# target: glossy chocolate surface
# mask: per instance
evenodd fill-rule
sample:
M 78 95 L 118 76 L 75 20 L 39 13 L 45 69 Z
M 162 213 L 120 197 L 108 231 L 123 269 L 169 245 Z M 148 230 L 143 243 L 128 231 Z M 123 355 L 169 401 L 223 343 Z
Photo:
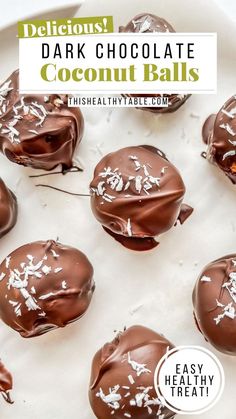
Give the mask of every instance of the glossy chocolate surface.
M 165 232 L 175 225 L 178 219 L 182 222 L 194 211 L 191 207 L 182 204 L 185 188 L 182 178 L 177 169 L 167 159 L 163 152 L 152 146 L 144 146 L 133 146 L 124 148 L 109 154 L 102 159 L 95 168 L 94 177 L 90 185 L 92 210 L 96 218 L 111 235 L 125 246 L 133 250 L 150 250 L 158 244 L 153 238 Z
M 0 392 L 4 399 L 6 401 L 9 403 L 13 403 L 10 396 L 10 390 L 12 390 L 13 384 L 12 376 L 11 375 L 4 365 L 0 359 Z
M 15 196 L 7 187 L 1 178 L 0 179 L 0 238 L 2 237 L 13 228 L 16 222 L 17 218 L 17 201 Z
M 236 254 L 232 254 L 221 258 L 209 264 L 204 268 L 197 281 L 193 293 L 193 298 L 194 314 L 197 325 L 200 331 L 208 342 L 220 351 L 232 355 L 236 355 Z
M 152 14 L 148 13 L 141 13 L 133 18 L 126 26 L 122 26 L 119 28 L 119 32 L 134 33 L 153 33 L 157 32 L 162 33 L 175 32 L 174 28 L 164 19 Z M 169 107 L 140 107 L 137 109 L 140 109 L 155 113 L 168 113 L 176 111 L 180 106 L 184 104 L 186 100 L 190 97 L 190 95 L 176 94 L 159 94 L 154 92 L 153 94 L 126 94 L 123 96 L 132 97 L 157 97 L 161 96 L 168 97 L 169 103 Z
M 0 151 L 10 160 L 21 165 L 28 166 L 39 169 L 51 170 L 61 163 L 63 169 L 67 169 L 73 166 L 72 160 L 73 154 L 76 146 L 81 140 L 83 134 L 84 120 L 79 108 L 71 108 L 67 107 L 68 99 L 66 95 L 51 95 L 47 96 L 39 95 L 20 95 L 18 91 L 19 87 L 19 73 L 17 69 L 0 87 Z
M 85 255 L 77 249 L 50 240 L 30 243 L 18 248 L 5 259 L 0 266 L 0 317 L 6 324 L 26 338 L 40 335 L 59 327 L 63 327 L 81 317 L 88 308 L 94 291 L 93 270 L 92 266 Z
M 134 33 L 162 33 L 175 32 L 174 28 L 164 19 L 157 16 L 153 14 L 147 13 L 141 13 L 137 15 L 125 26 L 121 26 L 119 29 L 119 32 Z
M 166 338 L 143 326 L 133 326 L 121 333 L 119 333 L 113 341 L 104 345 L 96 354 L 93 360 L 92 367 L 89 393 L 90 403 L 95 415 L 99 419 L 108 419 L 112 418 L 117 419 L 131 418 L 136 419 L 172 419 L 176 414 L 162 405 L 158 398 L 154 388 L 154 373 L 159 361 L 173 346 Z
M 207 154 L 207 159 L 212 163 L 216 164 L 235 185 L 236 181 L 236 99 L 233 95 L 223 106 L 217 114 L 218 115 L 212 115 L 208 117 L 203 126 L 202 134 L 203 136 L 203 141 L 208 145 Z

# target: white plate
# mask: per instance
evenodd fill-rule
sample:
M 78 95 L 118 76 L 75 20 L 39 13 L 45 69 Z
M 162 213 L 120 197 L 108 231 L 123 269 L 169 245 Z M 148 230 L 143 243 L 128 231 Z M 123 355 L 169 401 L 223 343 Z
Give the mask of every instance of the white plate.
M 4 157 L 0 156 L 0 174 L 17 195 L 20 209 L 18 222 L 14 230 L 1 240 L 0 259 L 4 258 L 9 252 L 24 243 L 35 240 L 59 237 L 61 242 L 76 246 L 86 253 L 94 265 L 97 288 L 89 310 L 83 319 L 65 328 L 31 340 L 24 340 L 2 323 L 0 338 L 1 356 L 14 375 L 14 405 L 10 406 L 0 401 L 1 419 L 94 419 L 87 396 L 91 360 L 96 350 L 105 342 L 113 338 L 113 331 L 134 324 L 144 324 L 164 334 L 177 345 L 186 344 L 197 344 L 212 349 L 223 363 L 226 375 L 226 388 L 223 396 L 215 408 L 202 415 L 200 419 L 235 419 L 236 359 L 216 352 L 204 340 L 195 327 L 192 314 L 191 292 L 197 276 L 204 265 L 222 255 L 236 252 L 235 229 L 235 187 L 216 169 L 201 158 L 200 154 L 204 147 L 201 141 L 201 126 L 208 113 L 217 110 L 234 91 L 235 83 L 236 27 L 215 5 L 213 1 L 197 0 L 137 0 L 130 2 L 126 0 L 89 0 L 80 8 L 80 16 L 114 14 L 116 27 L 129 21 L 137 12 L 148 11 L 164 17 L 179 31 L 217 31 L 219 40 L 219 75 L 218 94 L 214 96 L 193 96 L 176 114 L 159 116 L 132 109 L 116 109 L 111 112 L 107 109 L 88 109 L 84 111 L 86 130 L 84 138 L 77 154 L 85 168 L 84 173 L 42 178 L 45 182 L 73 191 L 86 192 L 96 163 L 100 158 L 99 150 L 104 154 L 123 146 L 147 143 L 159 146 L 180 170 L 187 186 L 185 202 L 195 207 L 194 215 L 183 225 L 173 229 L 161 239 L 161 245 L 150 253 L 136 254 L 122 247 L 104 232 L 91 213 L 88 199 L 72 197 L 52 191 L 34 188 L 34 182 L 27 176 L 34 171 L 10 163 Z M 14 37 L 10 39 L 10 31 L 5 31 L 3 36 L 8 36 L 8 44 L 1 42 L 1 78 L 18 65 L 17 42 Z
M 219 6 L 228 16 L 228 17 L 236 22 L 236 4 L 235 0 L 214 0 Z
M 77 0 L 79 1 L 71 0 L 42 0 L 38 1 L 26 0 L 8 0 L 6 5 L 2 8 L 0 16 L 0 30 L 5 29 L 7 26 L 12 25 L 21 20 L 24 20 L 31 17 L 38 18 L 45 18 L 45 13 L 49 13 L 53 11 L 57 14 L 60 10 L 73 8 L 78 9 L 85 0 Z M 70 17 L 74 16 L 71 13 L 69 16 Z

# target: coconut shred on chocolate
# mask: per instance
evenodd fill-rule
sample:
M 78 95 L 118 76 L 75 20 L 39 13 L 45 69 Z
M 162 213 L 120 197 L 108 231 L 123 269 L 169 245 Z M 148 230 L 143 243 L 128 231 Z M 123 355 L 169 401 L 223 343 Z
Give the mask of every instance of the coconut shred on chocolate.
M 163 152 L 152 146 L 144 145 L 127 147 L 106 155 L 97 165 L 94 172 L 94 177 L 90 185 L 92 211 L 105 230 L 125 247 L 134 250 L 149 250 L 159 245 L 155 238 L 168 230 L 179 220 L 181 224 L 189 217 L 194 209 L 182 203 L 185 192 L 185 188 L 182 178 L 175 166 L 169 162 Z
M 90 303 L 94 291 L 93 268 L 86 256 L 77 249 L 50 240 L 30 243 L 18 248 L 5 259 L 0 266 L 0 317 L 3 322 L 26 338 L 37 336 L 56 328 L 63 327 L 81 317 L 86 311 Z
M 210 115 L 204 123 L 202 133 L 204 143 L 208 145 L 206 157 L 210 162 L 218 166 L 231 181 L 234 184 L 236 184 L 236 96 L 232 96 L 223 106 L 217 114 Z
M 50 170 L 61 164 L 63 169 L 68 169 L 72 167 L 72 158 L 76 146 L 82 139 L 84 123 L 82 114 L 78 108 L 72 108 L 67 106 L 69 98 L 65 95 L 51 95 L 47 96 L 39 95 L 23 95 L 19 94 L 19 72 L 17 69 L 0 87 L 0 151 L 10 160 L 21 165 L 39 169 Z
M 13 228 L 16 223 L 17 219 L 17 200 L 15 196 L 11 190 L 9 190 L 1 178 L 0 179 L 0 238 L 2 237 Z
M 132 33 L 162 33 L 175 32 L 174 28 L 164 19 L 157 16 L 153 14 L 147 13 L 141 13 L 133 18 L 126 26 L 122 26 L 119 28 L 119 32 Z M 155 113 L 167 113 L 176 111 L 179 107 L 183 105 L 190 96 L 189 94 L 185 95 L 181 94 L 162 94 L 155 92 L 147 94 L 126 94 L 123 96 L 130 97 L 158 97 L 162 96 L 168 98 L 168 107 L 138 107 L 138 109 L 144 110 Z
M 236 355 L 236 254 L 232 254 L 220 258 L 208 264 L 201 273 L 196 283 L 193 293 L 193 297 L 194 315 L 198 328 L 208 342 L 221 352 L 231 355 Z
M 0 359 L 0 392 L 5 401 L 11 404 L 13 403 L 11 399 L 10 393 L 10 389 L 11 391 L 13 386 L 13 381 L 12 376 L 9 371 L 8 371 Z
M 158 363 L 165 354 L 174 347 L 165 337 L 143 326 L 133 326 L 121 333 L 119 333 L 113 341 L 104 345 L 96 354 L 93 360 L 92 367 L 89 394 L 91 406 L 95 415 L 99 419 L 123 419 L 127 418 L 140 419 L 170 419 L 174 418 L 175 414 L 161 403 L 157 396 L 154 386 L 154 373 Z

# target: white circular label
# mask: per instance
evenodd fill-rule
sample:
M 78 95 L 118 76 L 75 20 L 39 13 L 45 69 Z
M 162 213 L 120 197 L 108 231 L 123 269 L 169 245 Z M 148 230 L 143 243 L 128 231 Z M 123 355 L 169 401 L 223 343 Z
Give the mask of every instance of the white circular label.
M 200 414 L 210 409 L 218 401 L 222 394 L 225 382 L 224 370 L 220 362 L 214 354 L 202 347 L 198 346 L 180 346 L 168 351 L 158 364 L 155 372 L 154 381 L 155 387 L 158 397 L 164 405 L 173 411 L 180 414 Z

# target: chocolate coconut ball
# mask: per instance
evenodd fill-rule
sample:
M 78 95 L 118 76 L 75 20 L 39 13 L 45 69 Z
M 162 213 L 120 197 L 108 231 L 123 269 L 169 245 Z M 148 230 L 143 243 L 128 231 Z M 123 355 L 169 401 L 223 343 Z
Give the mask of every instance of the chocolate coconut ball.
M 126 26 L 122 26 L 119 28 L 119 32 L 134 33 L 156 33 L 154 32 L 160 33 L 175 32 L 174 28 L 164 19 L 157 16 L 153 14 L 147 13 L 143 13 L 136 15 Z
M 144 145 L 127 147 L 106 155 L 97 165 L 94 172 L 94 177 L 90 185 L 92 211 L 105 230 L 124 246 L 134 250 L 149 250 L 158 245 L 154 238 L 170 229 L 179 220 L 182 224 L 194 209 L 182 203 L 185 192 L 185 188 L 182 178 L 175 166 L 169 162 L 164 153 L 152 146 Z
M 203 270 L 196 283 L 193 293 L 193 297 L 194 315 L 198 328 L 208 342 L 214 346 L 217 350 L 230 355 L 236 355 L 236 254 L 232 254 L 221 258 L 208 264 Z
M 119 32 L 134 33 L 160 33 L 175 32 L 172 26 L 164 19 L 152 14 L 148 13 L 141 13 L 133 18 L 125 27 L 121 26 L 119 29 Z M 123 96 L 130 97 L 158 97 L 162 96 L 168 98 L 168 107 L 141 107 L 137 108 L 140 109 L 155 113 L 168 113 L 176 111 L 180 106 L 184 104 L 186 100 L 190 97 L 190 95 L 176 94 L 159 94 L 155 92 L 152 94 L 126 94 Z
M 17 201 L 15 196 L 7 187 L 1 178 L 0 179 L 0 238 L 2 237 L 13 228 L 16 223 L 17 219 Z
M 81 140 L 83 133 L 83 128 L 84 124 L 82 115 L 79 108 L 69 108 L 67 105 L 68 99 L 66 95 L 52 95 L 48 96 L 38 95 L 19 95 L 19 71 L 17 70 L 10 76 L 4 84 L 0 86 L 0 151 L 10 160 L 21 165 L 39 169 L 51 170 L 61 163 L 63 169 L 67 169 L 73 167 L 72 158 L 76 146 Z
M 223 106 L 216 115 L 210 115 L 204 123 L 202 132 L 203 140 L 207 145 L 208 147 L 206 155 L 207 159 L 212 163 L 218 166 L 232 182 L 234 185 L 236 182 L 236 99 L 233 95 Z
M 170 419 L 174 417 L 175 413 L 171 411 L 161 403 L 157 396 L 154 386 L 154 375 L 157 365 L 160 360 L 173 346 L 166 338 L 147 328 L 140 326 L 134 326 L 121 333 L 110 343 L 105 344 L 96 354 L 93 360 L 92 366 L 89 395 L 91 406 L 95 415 L 99 419 L 108 419 L 112 418 L 117 419 L 131 418 L 136 419 Z
M 0 359 L 0 392 L 5 400 L 6 401 L 9 403 L 12 403 L 12 401 L 9 393 L 13 386 L 13 382 L 12 377 L 9 371 L 5 368 L 4 364 L 3 364 Z
M 15 250 L 0 264 L 0 317 L 6 324 L 26 338 L 37 336 L 56 328 L 63 327 L 81 317 L 88 308 L 94 291 L 93 268 L 85 255 L 77 249 L 50 240 L 48 241 L 39 241 L 27 244 Z

